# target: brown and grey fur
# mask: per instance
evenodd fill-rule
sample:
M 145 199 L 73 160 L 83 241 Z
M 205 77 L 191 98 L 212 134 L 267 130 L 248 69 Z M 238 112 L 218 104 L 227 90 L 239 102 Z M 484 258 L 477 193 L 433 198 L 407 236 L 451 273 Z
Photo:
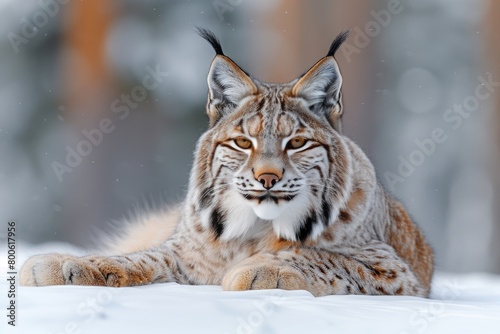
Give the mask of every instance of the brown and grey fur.
M 177 282 L 183 284 L 217 284 L 228 290 L 271 289 L 306 289 L 316 296 L 335 294 L 403 295 L 428 296 L 433 269 L 433 255 L 420 230 L 411 220 L 402 205 L 385 192 L 377 181 L 372 164 L 357 145 L 341 134 L 342 103 L 340 90 L 342 80 L 333 54 L 348 35 L 344 32 L 335 39 L 327 55 L 302 76 L 288 84 L 266 84 L 251 78 L 223 53 L 218 41 L 209 31 L 201 30 L 201 35 L 211 43 L 217 54 L 212 63 L 208 78 L 209 90 L 207 109 L 211 127 L 199 138 L 186 201 L 169 214 L 154 215 L 129 230 L 124 239 L 115 244 L 113 254 L 78 257 L 61 254 L 38 255 L 28 259 L 21 271 L 21 284 L 36 286 L 69 284 L 111 286 L 129 286 L 160 282 Z M 287 141 L 298 137 L 304 139 L 305 145 L 296 150 Z M 235 141 L 236 137 L 251 141 L 251 147 L 243 149 Z M 271 175 L 272 185 L 265 183 L 262 175 Z

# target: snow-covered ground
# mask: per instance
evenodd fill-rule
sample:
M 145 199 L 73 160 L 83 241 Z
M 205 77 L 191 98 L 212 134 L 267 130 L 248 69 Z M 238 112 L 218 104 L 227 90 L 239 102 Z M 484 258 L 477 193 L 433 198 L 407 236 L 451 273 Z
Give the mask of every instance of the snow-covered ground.
M 0 293 L 2 297 L 2 333 L 53 334 L 72 333 L 216 333 L 220 334 L 231 333 L 389 333 L 401 334 L 418 333 L 500 333 L 500 277 L 483 274 L 456 275 L 439 273 L 435 277 L 431 299 L 425 299 L 412 297 L 332 296 L 316 298 L 305 291 L 289 291 L 275 290 L 236 292 L 225 292 L 218 286 L 185 286 L 172 283 L 125 288 L 112 288 L 69 286 L 39 287 L 18 287 L 16 328 L 7 325 L 5 304 L 7 287 L 3 289 L 6 258 L 0 257 L 2 289 Z M 23 261 L 29 253 L 68 249 L 61 246 L 51 245 L 32 248 L 23 247 L 19 261 Z

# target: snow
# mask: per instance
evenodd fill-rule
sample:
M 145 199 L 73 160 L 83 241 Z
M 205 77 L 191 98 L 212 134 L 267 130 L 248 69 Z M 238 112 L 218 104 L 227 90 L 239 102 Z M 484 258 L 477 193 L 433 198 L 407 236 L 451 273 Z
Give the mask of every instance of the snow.
M 68 286 L 36 287 L 18 287 L 16 328 L 9 327 L 4 314 L 0 327 L 5 329 L 2 333 L 56 334 L 65 333 L 219 333 L 232 333 L 385 333 L 405 334 L 414 333 L 500 333 L 500 277 L 486 274 L 457 275 L 440 273 L 435 276 L 431 298 L 384 296 L 330 296 L 316 298 L 306 291 L 269 290 L 237 292 L 225 292 L 218 286 L 187 286 L 174 283 L 156 284 L 138 287 L 120 288 Z M 55 250 L 67 251 L 68 247 L 57 245 L 29 248 L 23 246 L 19 260 L 23 261 L 28 254 Z M 6 272 L 3 256 L 0 260 L 2 274 Z M 2 286 L 2 302 L 6 295 Z M 1 280 L 3 286 L 5 279 L 2 275 Z

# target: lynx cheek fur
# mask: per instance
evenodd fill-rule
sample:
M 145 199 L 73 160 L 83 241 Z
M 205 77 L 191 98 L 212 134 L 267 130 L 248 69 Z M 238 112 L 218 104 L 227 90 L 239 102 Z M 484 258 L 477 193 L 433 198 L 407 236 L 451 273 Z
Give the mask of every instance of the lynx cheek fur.
M 388 195 L 377 181 L 373 166 L 357 145 L 341 134 L 342 105 L 341 100 L 342 78 L 333 55 L 349 34 L 343 32 L 334 40 L 327 54 L 301 77 L 287 84 L 266 84 L 253 79 L 224 54 L 217 38 L 209 31 L 200 28 L 199 34 L 211 44 L 216 52 L 208 77 L 209 90 L 207 108 L 211 126 L 198 141 L 186 201 L 176 209 L 140 219 L 128 229 L 121 239 L 112 242 L 112 250 L 104 254 L 79 257 L 61 254 L 38 255 L 28 259 L 21 271 L 21 284 L 36 286 L 66 284 L 110 286 L 128 286 L 160 282 L 177 282 L 183 284 L 221 284 L 225 290 L 274 289 L 306 289 L 316 296 L 335 294 L 410 295 L 428 297 L 433 269 L 433 255 L 421 232 L 412 221 L 401 204 Z

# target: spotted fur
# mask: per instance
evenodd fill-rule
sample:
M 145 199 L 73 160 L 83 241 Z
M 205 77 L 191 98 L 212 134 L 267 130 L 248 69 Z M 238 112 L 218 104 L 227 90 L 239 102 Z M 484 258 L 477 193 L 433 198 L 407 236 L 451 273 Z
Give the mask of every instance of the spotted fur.
M 204 29 L 199 33 L 211 43 L 217 54 L 209 70 L 207 111 L 211 125 L 198 141 L 186 200 L 173 212 L 175 231 L 169 235 L 161 231 L 171 228 L 165 213 L 153 217 L 154 225 L 143 222 L 139 227 L 164 236 L 162 240 L 137 240 L 139 235 L 150 235 L 131 228 L 122 241 L 114 245 L 114 254 L 77 257 L 60 254 L 41 255 L 30 258 L 21 269 L 21 284 L 36 286 L 58 284 L 125 286 L 174 281 L 184 284 L 220 284 L 227 290 L 272 289 L 305 289 L 317 296 L 333 294 L 355 294 L 428 296 L 433 268 L 433 255 L 421 232 L 411 220 L 402 205 L 388 195 L 377 181 L 373 166 L 358 146 L 341 133 L 342 104 L 341 99 L 342 78 L 333 54 L 348 35 L 344 32 L 334 40 L 327 54 L 303 75 L 287 84 L 262 83 L 251 77 L 223 53 L 217 37 Z

